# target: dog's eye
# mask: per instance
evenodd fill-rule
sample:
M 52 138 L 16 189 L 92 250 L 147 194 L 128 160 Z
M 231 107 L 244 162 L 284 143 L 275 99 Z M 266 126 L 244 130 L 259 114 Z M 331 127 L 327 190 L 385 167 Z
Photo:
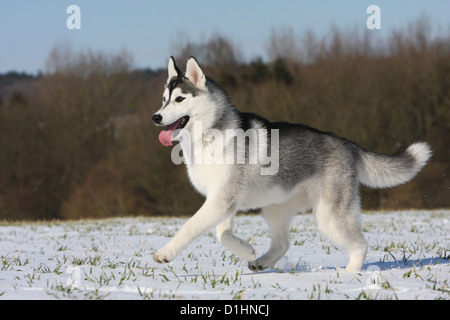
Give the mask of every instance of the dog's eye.
M 175 102 L 179 103 L 183 101 L 184 99 L 185 101 L 185 98 L 181 96 L 178 96 L 175 100 Z
M 164 102 L 165 104 L 166 99 L 164 96 L 162 99 L 163 104 Z

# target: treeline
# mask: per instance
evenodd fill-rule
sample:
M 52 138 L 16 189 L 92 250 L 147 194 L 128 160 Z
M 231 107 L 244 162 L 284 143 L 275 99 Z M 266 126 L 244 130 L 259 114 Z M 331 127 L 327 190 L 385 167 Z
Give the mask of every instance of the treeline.
M 191 215 L 203 202 L 190 185 L 183 165 L 177 166 L 170 161 L 170 148 L 163 147 L 158 141 L 159 129 L 152 124 L 151 116 L 160 107 L 162 90 L 167 77 L 166 70 L 133 70 L 131 55 L 125 51 L 114 54 L 91 52 L 73 52 L 70 47 L 59 46 L 49 56 L 45 73 L 33 78 L 18 74 L 13 82 L 1 77 L 0 88 L 0 219 L 38 219 L 121 216 L 128 215 Z M 450 206 L 449 158 L 450 104 L 450 36 L 433 37 L 427 25 L 420 23 L 415 27 L 394 33 L 390 39 L 374 42 L 368 34 L 350 34 L 333 30 L 331 37 L 320 39 L 310 31 L 298 37 L 290 29 L 274 31 L 267 42 L 266 59 L 258 58 L 246 63 L 237 47 L 230 39 L 217 34 L 202 42 L 177 42 L 173 49 L 180 66 L 187 56 L 195 55 L 207 73 L 226 89 L 238 109 L 257 113 L 273 121 L 299 122 L 344 136 L 373 151 L 392 154 L 402 152 L 412 141 L 423 140 L 431 144 L 434 154 L 428 166 L 410 183 L 393 189 L 383 190 L 361 189 L 364 209 L 440 208 Z

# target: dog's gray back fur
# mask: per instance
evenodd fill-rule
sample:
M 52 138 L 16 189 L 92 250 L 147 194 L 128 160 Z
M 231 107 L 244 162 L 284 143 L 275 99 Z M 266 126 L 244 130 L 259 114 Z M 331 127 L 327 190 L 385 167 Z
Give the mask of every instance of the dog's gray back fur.
M 256 185 L 270 189 L 273 185 L 277 185 L 289 192 L 298 184 L 315 176 L 322 176 L 323 188 L 332 189 L 337 193 L 332 201 L 338 202 L 350 198 L 356 202 L 358 186 L 361 182 L 371 187 L 379 188 L 390 187 L 407 182 L 423 167 L 431 154 L 429 147 L 426 143 L 415 143 L 403 153 L 395 156 L 382 155 L 367 151 L 354 142 L 329 132 L 320 131 L 305 125 L 282 122 L 271 122 L 256 114 L 239 112 L 234 106 L 226 93 L 208 78 L 207 85 L 218 104 L 214 108 L 220 111 L 214 128 L 225 131 L 227 129 L 268 129 L 268 144 L 270 145 L 270 130 L 279 130 L 279 170 L 274 176 L 262 177 L 255 174 L 257 170 L 250 165 L 237 165 L 236 171 L 240 173 L 236 177 L 239 181 L 229 182 L 234 186 L 242 186 L 243 190 Z M 244 210 L 249 208 L 238 208 Z

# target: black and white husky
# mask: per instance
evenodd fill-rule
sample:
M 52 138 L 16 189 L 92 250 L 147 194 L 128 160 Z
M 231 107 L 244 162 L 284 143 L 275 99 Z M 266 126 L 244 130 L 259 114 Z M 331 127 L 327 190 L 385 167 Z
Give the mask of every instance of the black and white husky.
M 405 183 L 414 177 L 424 166 L 431 155 L 429 144 L 422 142 L 414 143 L 402 154 L 394 156 L 373 153 L 344 138 L 303 125 L 280 122 L 271 122 L 254 114 L 238 112 L 226 93 L 204 74 L 194 57 L 188 59 L 185 73 L 181 72 L 171 56 L 168 66 L 168 78 L 163 95 L 162 106 L 153 116 L 154 124 L 165 127 L 159 135 L 160 142 L 166 146 L 172 145 L 172 141 L 180 141 L 172 150 L 172 160 L 178 163 L 185 162 L 191 183 L 197 191 L 206 197 L 206 201 L 165 246 L 153 255 L 156 262 L 170 262 L 195 238 L 214 227 L 220 242 L 238 256 L 248 260 L 250 269 L 261 270 L 274 265 L 286 252 L 289 246 L 288 230 L 291 220 L 295 214 L 312 208 L 319 227 L 331 240 L 346 250 L 349 255 L 348 271 L 359 271 L 364 263 L 367 244 L 361 232 L 359 187 L 360 183 L 373 188 L 386 188 Z M 256 259 L 254 248 L 249 244 L 232 233 L 233 217 L 237 211 L 244 211 L 262 207 L 271 233 L 271 246 L 265 254 Z

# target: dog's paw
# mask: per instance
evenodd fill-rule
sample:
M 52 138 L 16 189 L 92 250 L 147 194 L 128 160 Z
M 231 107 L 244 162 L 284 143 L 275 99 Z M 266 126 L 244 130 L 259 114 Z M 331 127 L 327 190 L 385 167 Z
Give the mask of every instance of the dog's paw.
M 248 264 L 249 269 L 256 272 L 257 271 L 261 271 L 267 268 L 267 267 L 263 265 L 263 264 L 256 260 L 257 261 L 250 261 Z
M 170 262 L 168 258 L 166 256 L 162 256 L 155 254 L 153 256 L 153 260 L 158 263 L 166 263 Z
M 153 256 L 154 261 L 160 263 L 168 263 L 172 261 L 173 257 L 171 254 L 170 254 L 171 253 L 163 249 L 157 251 Z

